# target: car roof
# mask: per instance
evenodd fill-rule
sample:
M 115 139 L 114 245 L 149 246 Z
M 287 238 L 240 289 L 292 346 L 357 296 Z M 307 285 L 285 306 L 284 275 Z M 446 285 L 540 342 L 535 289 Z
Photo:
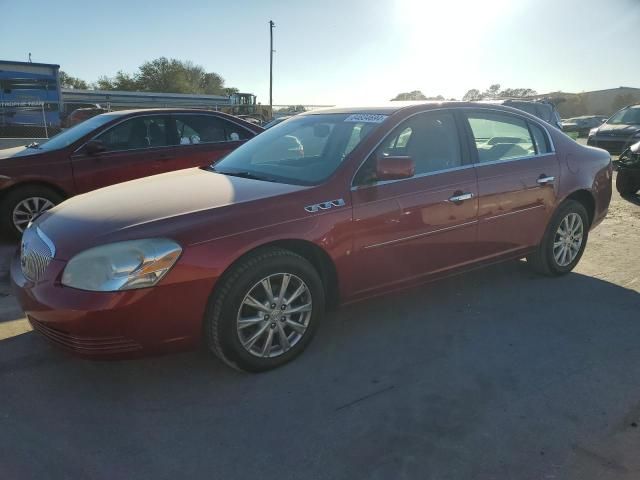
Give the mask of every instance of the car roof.
M 527 113 L 515 108 L 504 105 L 500 102 L 487 102 L 483 101 L 479 102 L 449 101 L 394 101 L 378 105 L 346 107 L 340 106 L 326 108 L 309 111 L 299 114 L 300 116 L 324 114 L 357 114 L 390 115 L 403 110 L 422 110 L 421 107 L 425 110 L 445 107 L 452 108 L 478 108 L 502 110 L 508 112 Z
M 147 109 L 135 109 L 112 111 L 102 115 L 109 115 L 114 117 L 119 116 L 131 115 L 143 113 L 192 113 L 219 114 L 226 115 L 222 112 L 204 109 L 171 108 L 149 108 Z

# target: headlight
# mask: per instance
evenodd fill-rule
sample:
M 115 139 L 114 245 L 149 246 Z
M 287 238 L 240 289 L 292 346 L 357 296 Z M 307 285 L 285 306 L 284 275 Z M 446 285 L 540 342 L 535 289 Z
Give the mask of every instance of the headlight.
M 170 270 L 180 256 L 182 248 L 172 240 L 159 238 L 119 242 L 96 247 L 86 250 L 75 256 L 69 261 L 62 275 L 62 284 L 74 288 L 92 291 L 115 291 L 135 289 L 153 286 Z
M 593 128 L 589 131 L 588 136 L 590 137 L 596 135 L 598 131 L 598 128 Z

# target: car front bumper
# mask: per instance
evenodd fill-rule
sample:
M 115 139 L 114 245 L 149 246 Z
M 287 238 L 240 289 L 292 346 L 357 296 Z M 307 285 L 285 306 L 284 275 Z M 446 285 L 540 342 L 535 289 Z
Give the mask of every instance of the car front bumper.
M 25 277 L 20 266 L 19 256 L 15 255 L 11 265 L 11 281 L 14 292 L 28 319 L 34 329 L 65 350 L 87 358 L 113 359 L 132 358 L 146 355 L 191 349 L 197 346 L 201 337 L 203 315 L 212 286 L 211 281 L 203 279 L 185 280 L 185 275 L 178 275 L 182 281 L 171 281 L 167 275 L 156 287 L 119 292 L 97 292 L 85 291 L 63 286 L 59 281 L 66 262 L 53 260 L 47 269 L 46 276 L 35 284 Z
M 625 137 L 603 136 L 596 135 L 588 137 L 587 145 L 604 149 L 610 153 L 610 154 L 617 155 L 621 153 L 630 146 L 640 141 L 640 138 L 636 137 Z

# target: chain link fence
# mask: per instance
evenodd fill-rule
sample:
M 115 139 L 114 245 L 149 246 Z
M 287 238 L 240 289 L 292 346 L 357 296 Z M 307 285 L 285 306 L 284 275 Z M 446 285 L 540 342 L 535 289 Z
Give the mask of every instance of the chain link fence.
M 57 104 L 46 103 L 41 101 L 10 101 L 6 102 L 0 102 L 0 139 L 46 139 L 60 132 L 60 117 L 57 108 Z

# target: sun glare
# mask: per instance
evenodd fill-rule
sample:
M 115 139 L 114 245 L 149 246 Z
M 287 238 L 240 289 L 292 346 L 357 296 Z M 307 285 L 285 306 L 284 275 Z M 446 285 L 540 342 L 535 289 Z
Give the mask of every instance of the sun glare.
M 477 53 L 487 36 L 491 34 L 491 27 L 498 21 L 503 20 L 510 12 L 512 5 L 509 0 L 447 0 L 443 1 L 413 0 L 395 0 L 393 18 L 395 30 L 402 43 L 402 65 L 406 73 L 407 89 L 410 82 L 425 89 L 433 89 L 432 93 L 438 93 L 454 87 L 451 83 L 460 83 L 456 90 L 468 84 L 472 85 L 473 79 L 463 77 L 472 76 L 476 65 L 479 60 Z

